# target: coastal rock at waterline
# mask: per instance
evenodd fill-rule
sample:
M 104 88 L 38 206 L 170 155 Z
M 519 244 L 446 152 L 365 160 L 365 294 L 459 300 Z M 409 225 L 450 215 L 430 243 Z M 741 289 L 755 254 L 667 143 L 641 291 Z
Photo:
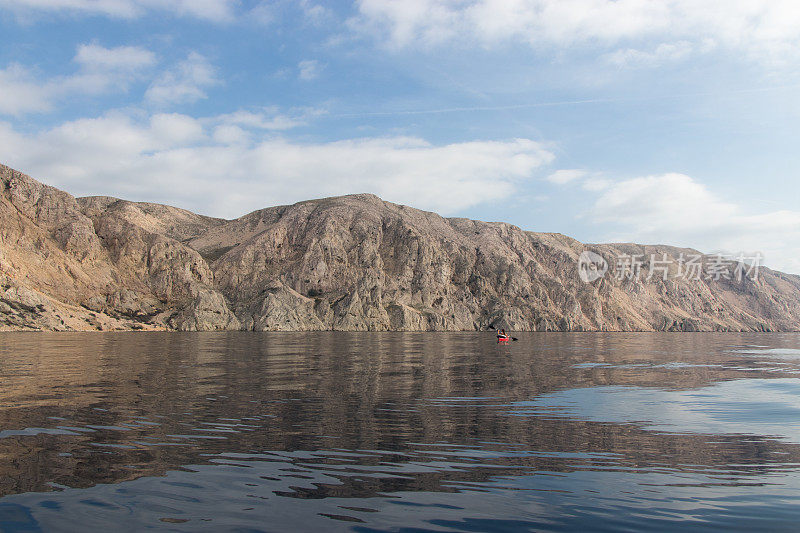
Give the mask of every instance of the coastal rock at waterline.
M 231 221 L 206 217 L 173 207 L 101 197 L 78 199 L 0 165 L 0 329 L 18 329 L 333 330 L 380 331 L 481 330 L 493 325 L 511 330 L 560 331 L 800 331 L 800 277 L 761 268 L 758 277 L 688 279 L 675 272 L 680 259 L 697 251 L 672 247 L 629 244 L 584 244 L 560 234 L 527 232 L 509 224 L 450 218 L 387 202 L 368 194 L 322 199 L 260 210 Z M 579 275 L 579 257 L 588 249 L 613 267 L 618 257 L 636 255 L 642 258 L 641 275 L 632 279 L 609 272 L 595 281 L 584 282 Z M 671 266 L 666 281 L 650 258 L 666 259 Z
M 203 287 L 196 288 L 194 297 L 186 302 L 183 308 L 168 319 L 167 323 L 170 327 L 180 331 L 204 331 L 227 330 L 237 330 L 242 329 L 240 322 L 228 307 L 224 297 L 219 292 Z
M 0 166 L 0 249 L 3 253 L 0 268 L 6 291 L 13 290 L 20 294 L 38 294 L 43 299 L 37 313 L 29 310 L 22 314 L 0 316 L 0 329 L 172 329 L 168 319 L 192 306 L 206 306 L 207 299 L 197 297 L 204 290 L 219 294 L 213 287 L 213 272 L 197 251 L 169 236 L 178 236 L 189 228 L 205 229 L 218 221 L 165 206 L 155 207 L 110 199 L 78 201 L 66 193 L 40 183 L 8 167 Z M 200 329 L 220 329 L 238 327 L 238 320 L 231 320 L 230 311 L 222 298 L 226 311 L 204 315 Z

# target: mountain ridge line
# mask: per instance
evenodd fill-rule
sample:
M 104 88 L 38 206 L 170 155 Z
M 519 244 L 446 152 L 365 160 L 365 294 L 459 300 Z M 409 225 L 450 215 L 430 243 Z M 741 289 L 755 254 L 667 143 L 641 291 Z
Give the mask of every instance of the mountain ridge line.
M 435 213 L 388 202 L 366 192 L 259 209 L 232 220 L 206 216 L 172 206 L 100 196 L 75 197 L 0 164 L 0 330 L 213 330 L 474 331 L 496 326 L 517 331 L 800 331 L 800 277 L 761 267 L 757 278 L 681 280 L 672 267 L 667 281 L 656 275 L 649 255 L 669 258 L 675 267 L 680 254 L 700 254 L 691 248 L 629 243 L 584 244 L 563 234 L 526 231 L 505 222 L 482 222 L 459 217 L 445 218 Z M 595 252 L 612 267 L 620 256 L 642 254 L 642 279 L 618 279 L 610 272 L 589 284 L 579 278 L 579 258 L 583 251 Z

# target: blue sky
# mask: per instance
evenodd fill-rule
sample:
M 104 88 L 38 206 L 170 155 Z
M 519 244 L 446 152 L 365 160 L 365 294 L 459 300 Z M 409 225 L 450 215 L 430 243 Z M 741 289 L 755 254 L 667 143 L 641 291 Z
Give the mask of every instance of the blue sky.
M 800 107 L 800 4 L 790 1 L 725 0 L 361 0 L 352 2 L 197 0 L 0 0 L 0 161 L 77 195 L 102 194 L 171 204 L 207 214 L 232 218 L 261 207 L 332 195 L 366 192 L 445 215 L 507 221 L 533 231 L 559 231 L 586 242 L 627 241 L 693 246 L 705 252 L 764 252 L 766 265 L 800 274 L 800 152 L 797 148 Z

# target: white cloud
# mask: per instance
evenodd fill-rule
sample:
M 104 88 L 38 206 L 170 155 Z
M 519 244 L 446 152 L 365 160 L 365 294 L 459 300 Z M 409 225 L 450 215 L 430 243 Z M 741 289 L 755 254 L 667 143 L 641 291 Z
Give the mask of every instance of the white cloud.
M 728 220 L 736 211 L 736 206 L 720 201 L 704 186 L 685 174 L 672 174 L 643 177 L 618 182 L 608 189 L 599 197 L 595 206 L 594 214 L 597 220 L 620 222 L 639 226 L 642 232 L 653 232 L 666 225 L 672 230 L 694 229 L 704 224 L 718 220 Z
M 549 46 L 562 48 L 580 46 L 606 51 L 623 44 L 643 41 L 661 43 L 683 43 L 674 50 L 665 49 L 642 53 L 674 57 L 687 52 L 692 45 L 711 42 L 760 61 L 783 61 L 788 57 L 797 58 L 800 41 L 800 10 L 794 1 L 716 0 L 419 0 L 404 2 L 389 0 L 358 0 L 358 16 L 350 18 L 349 25 L 355 31 L 372 35 L 394 47 L 433 46 L 451 41 L 476 42 L 489 46 L 511 42 L 525 42 L 537 49 Z
M 138 2 L 131 0 L 0 0 L 0 7 L 23 13 L 39 11 L 78 12 L 84 12 L 88 14 L 98 14 L 121 18 L 132 18 L 141 14 Z
M 52 107 L 50 89 L 39 84 L 29 70 L 17 64 L 11 64 L 5 69 L 0 69 L 0 114 L 18 115 L 30 112 L 42 112 L 48 110 Z
M 323 68 L 318 61 L 314 60 L 305 60 L 298 63 L 298 68 L 299 72 L 298 76 L 301 80 L 308 81 L 312 80 L 318 77 L 321 72 L 322 68 Z
M 251 135 L 241 127 L 230 124 L 223 124 L 218 126 L 214 129 L 213 138 L 216 143 L 227 145 L 247 144 L 251 139 Z
M 188 57 L 173 68 L 166 71 L 153 81 L 145 94 L 145 99 L 157 105 L 163 105 L 183 103 L 191 103 L 207 97 L 205 89 L 219 83 L 215 69 L 205 57 L 195 52 L 191 52 Z
M 20 115 L 25 113 L 50 111 L 57 101 L 76 96 L 95 95 L 126 92 L 133 83 L 153 76 L 153 68 L 158 60 L 154 53 L 144 48 L 129 46 L 106 48 L 97 44 L 78 45 L 74 61 L 79 67 L 73 74 L 46 79 L 37 79 L 29 69 L 15 63 L 0 71 L 0 114 Z M 186 59 L 162 72 L 151 82 L 144 95 L 145 100 L 158 106 L 193 102 L 207 97 L 206 89 L 219 83 L 214 66 L 203 56 L 192 51 Z M 274 129 L 287 129 L 297 125 L 298 119 L 282 116 L 271 116 L 272 124 L 262 126 Z M 265 113 L 263 120 L 268 120 Z
M 133 81 L 140 79 L 145 72 L 156 63 L 156 55 L 150 51 L 139 47 L 127 46 L 112 48 L 106 48 L 93 43 L 88 45 L 79 45 L 74 60 L 80 67 L 79 71 L 72 75 L 48 82 L 52 89 L 51 93 L 57 96 L 66 96 L 70 94 L 101 94 L 113 92 L 125 92 Z
M 611 186 L 610 181 L 597 175 L 592 175 L 584 169 L 562 169 L 554 172 L 545 178 L 550 182 L 560 186 L 572 183 L 580 182 L 581 188 L 587 191 L 596 192 L 601 191 Z
M 106 48 L 96 44 L 78 45 L 74 60 L 78 67 L 77 71 L 70 75 L 43 80 L 38 78 L 28 69 L 20 65 L 12 64 L 5 69 L 0 69 L 0 114 L 19 115 L 32 112 L 43 112 L 51 110 L 54 106 L 55 101 L 75 95 L 96 95 L 115 91 L 122 92 L 126 91 L 131 83 L 142 76 L 145 71 L 156 63 L 155 54 L 143 48 L 128 46 L 113 48 Z
M 313 24 L 320 25 L 332 16 L 331 11 L 322 5 L 314 3 L 308 0 L 301 0 L 300 6 L 306 19 Z
M 247 19 L 265 26 L 269 25 L 276 21 L 277 17 L 274 3 L 267 0 L 263 0 L 260 2 L 247 13 Z
M 159 9 L 167 11 L 173 11 L 180 15 L 189 16 L 212 21 L 225 22 L 232 20 L 234 17 L 234 7 L 237 3 L 236 0 L 141 0 L 141 4 L 144 8 Z
M 611 186 L 612 182 L 606 179 L 597 177 L 589 177 L 584 180 L 581 185 L 584 190 L 597 192 L 606 189 Z
M 5 8 L 21 14 L 41 12 L 52 12 L 81 13 L 89 15 L 101 15 L 117 18 L 123 18 L 127 19 L 140 17 L 151 11 L 172 13 L 179 16 L 187 16 L 219 22 L 225 22 L 231 20 L 234 15 L 235 0 L 0 0 L 0 9 Z
M 257 129 L 268 130 L 286 130 L 300 126 L 305 125 L 310 117 L 320 115 L 321 111 L 314 109 L 306 109 L 300 110 L 290 115 L 280 113 L 275 107 L 267 107 L 257 111 L 239 110 L 235 112 L 214 117 L 213 121 L 228 125 L 234 125 Z
M 694 48 L 692 44 L 686 41 L 681 41 L 674 43 L 662 43 L 656 47 L 651 51 L 647 51 L 629 48 L 618 50 L 605 56 L 606 61 L 614 65 L 622 68 L 651 67 L 659 66 L 666 63 L 677 62 L 687 57 L 692 53 Z
M 551 162 L 554 156 L 538 143 L 525 139 L 502 141 L 478 141 L 435 146 L 417 138 L 396 137 L 355 139 L 324 143 L 300 143 L 273 136 L 269 131 L 233 123 L 225 118 L 199 119 L 183 115 L 155 115 L 142 122 L 118 112 L 97 118 L 72 121 L 34 135 L 18 133 L 10 125 L 0 123 L 0 145 L 7 147 L 8 164 L 75 194 L 105 194 L 173 204 L 214 215 L 237 216 L 254 209 L 316 197 L 371 191 L 386 199 L 448 214 L 485 202 L 509 197 L 521 181 L 531 178 L 540 167 Z
M 617 241 L 655 243 L 694 247 L 704 252 L 749 253 L 757 251 L 764 253 L 767 266 L 800 274 L 800 211 L 783 210 L 764 213 L 753 213 L 745 207 L 724 201 L 702 184 L 688 176 L 680 174 L 665 174 L 620 181 L 604 189 L 597 198 L 591 213 L 591 221 L 595 224 L 600 223 L 615 229 L 605 239 Z
M 204 140 L 205 137 L 203 125 L 197 120 L 189 116 L 175 113 L 169 114 L 157 114 L 151 117 L 149 125 L 152 138 L 153 146 L 163 148 L 182 146 L 187 144 Z
M 586 171 L 578 169 L 561 169 L 563 170 L 558 170 L 548 176 L 546 180 L 559 185 L 563 185 L 587 175 Z
M 79 45 L 74 60 L 88 71 L 100 71 L 104 72 L 113 71 L 122 71 L 127 72 L 140 70 L 154 65 L 156 61 L 156 55 L 148 50 L 139 47 L 127 46 L 112 48 L 107 48 L 94 44 Z

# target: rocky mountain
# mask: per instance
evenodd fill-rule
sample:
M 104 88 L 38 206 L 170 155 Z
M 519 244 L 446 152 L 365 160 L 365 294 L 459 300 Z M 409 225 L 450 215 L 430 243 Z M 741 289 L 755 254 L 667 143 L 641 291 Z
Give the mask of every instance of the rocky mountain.
M 702 256 L 703 274 L 696 280 L 681 274 L 686 259 L 700 253 L 675 247 L 628 244 L 584 244 L 560 234 L 527 232 L 509 224 L 450 218 L 391 203 L 366 194 L 314 200 L 260 210 L 231 221 L 206 217 L 173 207 L 101 197 L 76 198 L 0 164 L 0 329 L 95 330 L 99 329 L 252 330 L 475 330 L 501 326 L 514 330 L 638 330 L 705 331 L 709 330 L 800 331 L 800 277 L 760 268 L 757 274 L 735 276 L 737 264 Z M 578 274 L 583 251 L 590 251 L 611 267 L 605 275 L 585 283 Z M 620 258 L 635 258 L 636 267 L 622 275 Z

